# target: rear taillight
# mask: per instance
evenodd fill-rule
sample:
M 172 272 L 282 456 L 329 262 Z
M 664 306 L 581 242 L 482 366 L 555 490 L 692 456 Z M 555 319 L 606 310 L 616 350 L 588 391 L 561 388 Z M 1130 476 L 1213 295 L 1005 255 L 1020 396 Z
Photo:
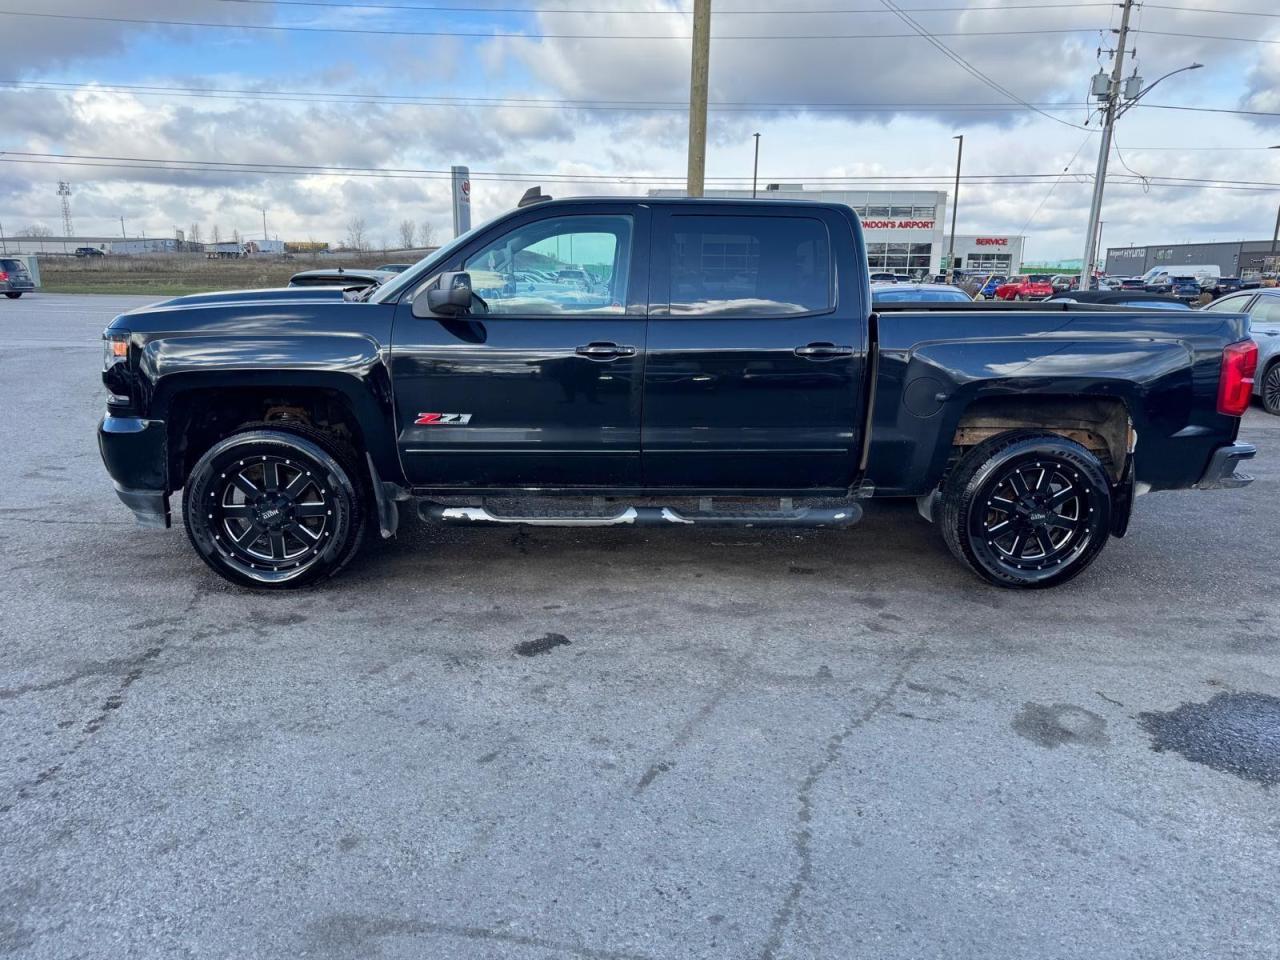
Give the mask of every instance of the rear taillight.
M 0 270 L 0 281 L 8 281 L 8 274 L 6 271 Z
M 1248 408 L 1253 389 L 1258 357 L 1258 346 L 1251 340 L 1231 344 L 1224 348 L 1219 387 L 1217 407 L 1219 413 L 1227 416 L 1242 417 Z

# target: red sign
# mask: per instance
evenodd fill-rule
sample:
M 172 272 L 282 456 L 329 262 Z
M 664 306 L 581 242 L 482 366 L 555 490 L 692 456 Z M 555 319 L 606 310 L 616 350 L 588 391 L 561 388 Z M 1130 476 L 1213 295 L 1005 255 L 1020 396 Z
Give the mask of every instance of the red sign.
M 1008 238 L 984 238 L 980 237 L 975 239 L 976 246 L 1008 246 Z
M 862 220 L 863 227 L 869 229 L 910 229 L 933 230 L 935 221 L 931 220 Z

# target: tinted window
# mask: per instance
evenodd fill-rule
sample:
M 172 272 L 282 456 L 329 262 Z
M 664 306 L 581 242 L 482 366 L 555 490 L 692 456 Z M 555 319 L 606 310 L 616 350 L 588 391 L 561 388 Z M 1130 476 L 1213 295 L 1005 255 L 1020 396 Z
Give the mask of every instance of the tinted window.
M 0 269 L 16 272 L 20 268 L 26 269 L 19 261 L 9 259 L 0 259 Z
M 470 273 L 473 291 L 486 301 L 489 313 L 528 316 L 599 313 L 622 314 L 626 300 L 626 279 L 631 245 L 632 217 L 620 215 L 585 215 L 546 218 L 529 222 L 505 234 L 466 259 L 463 267 Z
M 833 306 L 829 239 L 824 223 L 814 218 L 788 217 L 674 216 L 671 221 L 669 305 L 672 316 L 785 316 L 827 311 Z

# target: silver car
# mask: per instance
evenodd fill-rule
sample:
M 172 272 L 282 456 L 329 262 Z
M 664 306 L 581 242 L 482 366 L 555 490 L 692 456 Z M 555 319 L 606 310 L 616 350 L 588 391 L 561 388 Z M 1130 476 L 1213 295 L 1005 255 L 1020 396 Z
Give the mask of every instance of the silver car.
M 1250 320 L 1252 337 L 1260 350 L 1253 392 L 1259 397 L 1268 413 L 1280 416 L 1280 288 L 1266 288 L 1225 295 L 1202 309 L 1211 312 L 1248 313 Z

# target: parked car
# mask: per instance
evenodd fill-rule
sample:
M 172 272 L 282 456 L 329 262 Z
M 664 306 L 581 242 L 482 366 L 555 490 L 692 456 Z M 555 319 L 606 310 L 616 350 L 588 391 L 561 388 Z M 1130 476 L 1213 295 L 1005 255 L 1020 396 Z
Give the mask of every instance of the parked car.
M 1121 307 L 1131 307 L 1151 309 L 1171 309 L 1178 310 L 1191 309 L 1189 304 L 1173 297 L 1147 293 L 1143 291 L 1126 291 L 1122 290 L 1110 291 L 1084 291 L 1076 290 L 1063 293 L 1056 293 L 1044 302 L 1049 303 L 1059 302 L 1072 303 L 1082 303 Z
M 333 268 L 308 270 L 293 275 L 289 282 L 289 287 L 316 286 L 339 286 L 349 290 L 359 291 L 383 283 L 398 274 L 381 270 L 337 267 Z
M 101 249 L 90 246 L 77 247 L 73 254 L 78 258 L 100 257 L 105 256 L 105 252 Z
M 412 266 L 410 263 L 394 263 L 377 266 L 376 270 L 391 273 L 400 273 Z
M 1215 298 L 1247 288 L 1245 283 L 1240 277 L 1220 277 L 1215 285 L 1208 290 Z
M 1177 275 L 1170 278 L 1170 284 L 1169 295 L 1177 299 L 1190 303 L 1199 300 L 1203 292 L 1199 282 L 1194 276 Z
M 1048 275 L 1031 275 L 1010 277 L 1006 282 L 996 287 L 995 292 L 995 298 L 1002 300 L 1015 300 L 1019 301 L 1044 299 L 1052 295 L 1054 291 Z
M 1125 291 L 1142 291 L 1146 292 L 1146 284 L 1142 277 L 1130 277 L 1126 278 L 1120 278 L 1118 288 Z
M 911 283 L 872 283 L 871 288 L 873 306 L 878 307 L 889 304 L 909 304 L 951 302 L 972 302 L 972 298 L 956 286 L 944 283 L 933 283 L 913 282 Z
M 896 282 L 894 273 L 885 272 L 874 272 L 870 274 L 870 281 L 877 283 L 892 283 Z
M 0 292 L 7 298 L 16 300 L 21 297 L 23 293 L 34 291 L 35 285 L 32 278 L 25 265 L 21 260 L 10 258 L 0 258 Z
M 1050 282 L 1055 292 L 1063 292 L 1073 290 L 1079 287 L 1080 277 L 1076 275 L 1056 275 L 1051 278 Z
M 1167 292 L 1173 276 L 1193 276 L 1202 288 L 1212 288 L 1221 276 L 1221 268 L 1215 264 L 1181 264 L 1169 266 L 1158 266 L 1150 269 L 1141 277 L 1149 292 Z
M 368 526 L 394 536 L 402 507 L 432 522 L 473 525 L 845 527 L 859 520 L 866 497 L 914 497 L 960 561 L 992 584 L 1016 588 L 1052 586 L 1078 575 L 1126 528 L 1137 491 L 1243 486 L 1235 467 L 1257 451 L 1236 439 L 1258 356 L 1244 315 L 1042 304 L 1020 311 L 961 303 L 920 303 L 881 314 L 873 310 L 861 230 L 851 208 L 830 202 L 644 198 L 551 200 L 520 208 L 463 235 L 364 296 L 260 299 L 251 290 L 217 300 L 176 298 L 118 316 L 104 332 L 107 414 L 99 426 L 99 448 L 118 495 L 144 522 L 168 526 L 170 495 L 184 489 L 183 523 L 196 554 L 221 576 L 244 587 L 279 588 L 314 583 L 340 571 L 355 555 Z M 508 275 L 518 258 L 590 235 L 591 257 L 611 261 L 606 293 L 553 302 L 519 295 L 482 300 L 474 296 L 472 266 Z M 725 263 L 726 242 L 759 255 Z
M 1002 284 L 1006 282 L 1007 276 L 996 274 L 991 276 L 979 275 L 970 277 L 962 287 L 973 299 L 989 299 L 994 298 L 996 289 Z
M 1249 318 L 1252 339 L 1259 351 L 1253 390 L 1253 394 L 1259 398 L 1268 413 L 1280 416 L 1280 288 L 1261 288 L 1227 295 L 1201 308 L 1205 312 L 1234 314 L 1245 313 Z

